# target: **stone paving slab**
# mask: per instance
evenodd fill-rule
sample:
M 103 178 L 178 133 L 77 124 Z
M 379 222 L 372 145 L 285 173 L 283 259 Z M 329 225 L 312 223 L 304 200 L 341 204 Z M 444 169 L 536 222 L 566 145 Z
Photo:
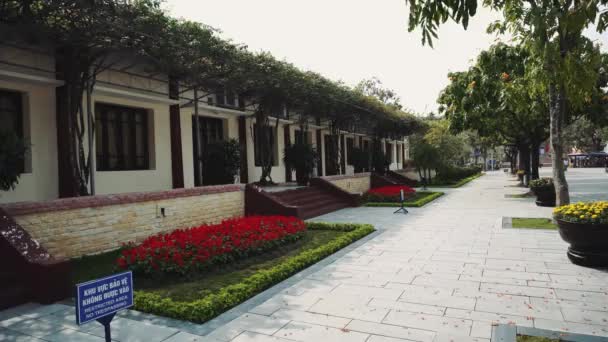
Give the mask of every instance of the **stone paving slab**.
M 496 171 L 457 189 L 448 189 L 446 195 L 422 208 L 412 208 L 409 215 L 393 215 L 391 208 L 350 208 L 315 218 L 319 221 L 371 223 L 384 232 L 249 311 L 274 319 L 286 319 L 290 322 L 276 332 L 265 335 L 242 326 L 243 332 L 232 341 L 348 341 L 387 342 L 406 341 L 453 342 L 466 341 L 489 342 L 493 325 L 500 323 L 589 334 L 608 337 L 608 275 L 607 271 L 579 267 L 571 264 L 565 254 L 567 246 L 555 231 L 534 231 L 503 229 L 502 217 L 551 217 L 551 208 L 536 207 L 532 199 L 511 199 L 503 197 L 510 177 Z M 569 177 L 584 178 L 589 170 L 569 171 Z

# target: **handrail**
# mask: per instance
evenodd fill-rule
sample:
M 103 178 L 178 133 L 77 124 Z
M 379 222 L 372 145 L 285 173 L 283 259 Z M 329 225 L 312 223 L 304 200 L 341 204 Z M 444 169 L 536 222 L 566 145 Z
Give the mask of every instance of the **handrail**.
M 345 200 L 350 206 L 356 207 L 361 205 L 361 195 L 348 192 L 337 186 L 331 182 L 323 178 L 318 177 L 310 179 L 310 183 L 312 185 L 317 186 L 322 188 Z
M 10 215 L 0 208 L 0 256 L 4 261 L 5 268 L 14 268 L 15 276 L 25 287 L 27 299 L 46 304 L 66 298 L 70 295 L 70 265 L 68 260 L 59 260 L 50 255 L 47 250 L 14 220 Z

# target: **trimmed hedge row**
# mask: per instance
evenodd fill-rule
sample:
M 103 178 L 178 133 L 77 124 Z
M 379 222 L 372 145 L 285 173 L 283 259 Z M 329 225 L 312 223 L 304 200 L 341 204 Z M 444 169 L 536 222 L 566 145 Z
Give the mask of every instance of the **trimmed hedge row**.
M 347 233 L 332 240 L 326 244 L 311 250 L 308 250 L 290 258 L 279 264 L 270 268 L 261 270 L 239 283 L 227 286 L 212 294 L 191 302 L 181 302 L 152 293 L 141 291 L 135 291 L 134 309 L 144 312 L 161 315 L 167 317 L 201 323 L 213 318 L 305 268 L 321 260 L 348 245 L 375 231 L 372 225 L 364 224 L 331 224 L 315 222 L 309 222 L 306 227 L 311 230 L 330 230 L 343 231 Z
M 443 192 L 417 192 L 417 195 L 425 195 L 417 200 L 408 202 L 408 201 L 404 202 L 405 207 L 421 207 L 430 202 L 443 195 Z M 364 204 L 364 206 L 371 207 L 400 207 L 402 203 L 398 202 L 369 202 Z
M 427 185 L 427 187 L 432 187 L 453 188 L 457 188 L 462 186 L 467 183 L 468 183 L 473 180 L 482 176 L 483 174 L 484 173 L 479 173 L 466 178 L 464 178 L 453 184 L 435 184 Z
M 481 177 L 483 174 L 484 173 L 479 173 L 474 175 L 463 179 L 449 187 L 453 188 L 457 188 L 462 186 L 468 183 L 477 178 Z

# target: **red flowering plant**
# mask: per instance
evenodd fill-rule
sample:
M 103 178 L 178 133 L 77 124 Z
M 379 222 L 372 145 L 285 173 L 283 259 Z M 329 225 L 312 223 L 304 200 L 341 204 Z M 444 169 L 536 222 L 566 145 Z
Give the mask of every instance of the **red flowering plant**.
M 125 246 L 116 262 L 119 268 L 145 274 L 170 273 L 184 274 L 203 270 L 213 264 L 227 263 L 235 259 L 262 252 L 299 239 L 306 229 L 305 223 L 301 220 L 294 217 L 274 216 L 251 216 L 243 218 L 227 219 L 218 224 L 200 226 L 187 229 L 178 229 L 166 234 L 160 234 L 148 237 L 140 244 L 136 245 L 132 243 Z
M 402 189 L 404 194 L 404 199 L 410 198 L 414 196 L 416 192 L 413 188 L 403 185 L 397 185 L 393 186 L 388 186 L 373 188 L 368 191 L 364 194 L 364 200 L 367 202 L 401 202 L 400 195 Z

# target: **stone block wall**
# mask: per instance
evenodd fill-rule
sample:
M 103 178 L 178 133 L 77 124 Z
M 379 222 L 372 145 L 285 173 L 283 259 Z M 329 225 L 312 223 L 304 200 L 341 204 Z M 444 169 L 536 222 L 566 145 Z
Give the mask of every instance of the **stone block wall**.
M 360 194 L 364 193 L 370 189 L 370 173 L 359 173 L 352 175 L 347 175 L 329 176 L 321 177 L 348 192 L 356 194 Z
M 393 170 L 396 172 L 404 176 L 414 180 L 421 181 L 420 176 L 418 172 L 417 172 L 415 168 L 412 167 L 410 168 L 399 170 Z M 437 173 L 433 170 L 431 170 L 431 177 L 434 177 Z
M 23 202 L 4 205 L 3 208 L 28 232 L 54 256 L 60 258 L 72 258 L 116 249 L 124 243 L 133 241 L 138 242 L 151 235 L 176 229 L 196 226 L 205 223 L 215 223 L 227 218 L 244 216 L 244 185 L 224 185 L 154 192 L 120 194 L 61 199 L 43 202 Z

